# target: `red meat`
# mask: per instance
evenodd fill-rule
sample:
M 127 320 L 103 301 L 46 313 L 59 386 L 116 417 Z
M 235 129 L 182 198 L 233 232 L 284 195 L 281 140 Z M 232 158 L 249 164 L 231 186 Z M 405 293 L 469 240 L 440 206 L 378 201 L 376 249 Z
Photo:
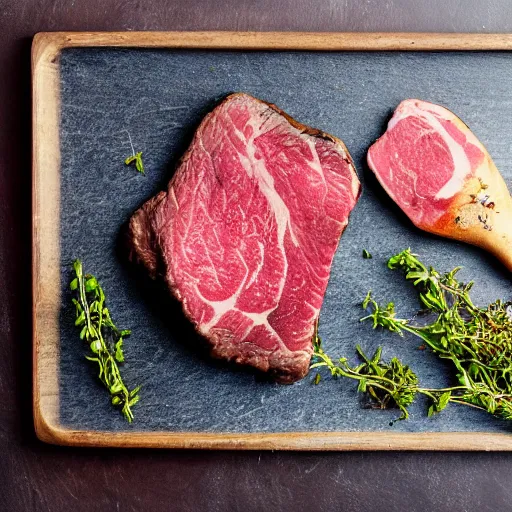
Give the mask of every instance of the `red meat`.
M 276 107 L 245 94 L 235 94 L 228 97 L 203 120 L 167 189 L 148 201 L 132 217 L 129 227 L 133 257 L 145 265 L 151 276 L 163 276 L 172 294 L 181 302 L 185 314 L 209 343 L 214 356 L 268 371 L 279 381 L 292 382 L 307 375 L 312 349 L 311 339 L 327 285 L 332 261 L 341 235 L 360 193 L 360 187 L 350 155 L 339 139 L 296 122 Z

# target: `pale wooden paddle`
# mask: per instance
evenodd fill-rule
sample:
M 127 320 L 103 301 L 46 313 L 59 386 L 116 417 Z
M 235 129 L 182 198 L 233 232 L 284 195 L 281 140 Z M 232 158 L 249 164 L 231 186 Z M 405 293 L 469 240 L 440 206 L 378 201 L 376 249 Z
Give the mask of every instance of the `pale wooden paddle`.
M 439 235 L 462 241 L 482 248 L 496 256 L 507 268 L 512 271 L 512 199 L 505 182 L 486 150 L 483 163 L 476 169 L 475 175 L 469 178 L 464 185 L 463 189 L 454 196 L 453 202 L 447 212 L 433 225 L 416 225 L 423 230 Z
M 486 149 L 463 121 L 445 107 L 417 99 L 407 99 L 398 105 L 385 133 L 368 150 L 368 164 L 384 188 L 417 227 L 430 233 L 466 242 L 480 247 L 495 255 L 508 269 L 512 271 L 512 199 L 505 183 Z M 446 177 L 442 170 L 449 158 L 453 163 L 453 173 L 448 182 L 442 182 Z M 436 184 L 436 175 L 440 181 Z

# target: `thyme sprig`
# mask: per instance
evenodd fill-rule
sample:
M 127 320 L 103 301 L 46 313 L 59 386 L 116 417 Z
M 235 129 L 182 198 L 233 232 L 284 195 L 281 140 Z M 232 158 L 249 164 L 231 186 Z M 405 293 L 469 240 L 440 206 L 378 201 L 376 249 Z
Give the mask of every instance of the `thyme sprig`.
M 129 165 L 133 163 L 135 163 L 135 167 L 138 172 L 143 175 L 145 175 L 145 171 L 143 162 L 142 157 L 142 152 L 137 152 L 130 156 L 125 159 L 125 165 Z
M 401 415 L 390 423 L 409 418 L 408 408 L 414 401 L 418 394 L 426 395 L 432 403 L 428 415 L 441 411 L 447 405 L 450 394 L 450 389 L 429 389 L 419 387 L 418 377 L 411 368 L 395 357 L 388 362 L 382 360 L 382 347 L 378 347 L 372 357 L 368 357 L 359 345 L 356 345 L 356 351 L 361 361 L 361 364 L 351 367 L 346 358 L 341 358 L 335 363 L 323 350 L 317 323 L 313 338 L 313 353 L 311 369 L 327 368 L 332 377 L 345 377 L 358 381 L 358 391 L 364 393 L 369 397 L 371 407 L 383 409 L 395 407 L 400 409 Z M 315 384 L 320 383 L 320 375 L 318 372 L 315 377 Z
M 97 363 L 99 368 L 99 379 L 110 392 L 112 404 L 120 409 L 128 422 L 132 422 L 134 417 L 131 409 L 139 400 L 139 386 L 130 391 L 126 387 L 120 374 L 118 363 L 124 362 L 123 345 L 124 338 L 130 334 L 130 330 L 119 330 L 113 322 L 108 309 L 105 304 L 105 295 L 102 288 L 95 277 L 89 274 L 84 274 L 81 261 L 77 259 L 73 264 L 73 269 L 76 277 L 70 283 L 71 290 L 77 293 L 72 300 L 76 309 L 76 316 L 75 325 L 81 328 L 80 339 L 85 340 L 89 345 L 92 355 L 87 355 L 86 359 Z
M 417 336 L 441 358 L 452 363 L 459 385 L 450 389 L 446 402 L 460 403 L 478 408 L 505 419 L 512 419 L 512 303 L 497 300 L 484 308 L 477 307 L 472 301 L 469 293 L 474 282 L 465 284 L 455 279 L 460 266 L 442 275 L 431 267 L 427 268 L 408 248 L 388 260 L 388 268 L 404 270 L 406 279 L 412 282 L 418 292 L 423 311 L 434 315 L 436 319 L 425 325 L 416 325 L 410 320 L 396 318 L 393 302 L 381 307 L 368 293 L 362 306 L 371 308 L 371 313 L 361 320 L 372 320 L 374 328 L 382 327 L 403 336 L 404 330 Z
M 135 162 L 135 168 L 140 174 L 145 175 L 145 170 L 142 158 L 142 152 L 137 152 L 136 154 L 130 134 L 127 130 L 123 130 L 127 133 L 132 152 L 132 155 L 128 156 L 124 161 L 125 165 L 130 165 Z

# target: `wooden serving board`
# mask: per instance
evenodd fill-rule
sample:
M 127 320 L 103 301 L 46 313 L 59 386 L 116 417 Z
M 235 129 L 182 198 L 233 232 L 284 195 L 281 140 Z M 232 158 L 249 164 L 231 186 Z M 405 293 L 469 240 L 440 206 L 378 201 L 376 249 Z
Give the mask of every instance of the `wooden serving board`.
M 415 294 L 400 276 L 385 269 L 386 258 L 408 246 L 441 271 L 463 264 L 462 279 L 476 279 L 473 297 L 479 305 L 512 295 L 510 275 L 490 257 L 476 248 L 426 235 L 414 229 L 379 187 L 364 165 L 366 148 L 381 134 L 392 110 L 403 98 L 416 97 L 445 105 L 462 118 L 486 146 L 509 185 L 512 177 L 511 137 L 512 133 L 512 35 L 404 34 L 206 33 L 46 33 L 35 36 L 32 57 L 33 91 L 33 253 L 34 417 L 39 439 L 56 444 L 94 446 L 257 449 L 344 450 L 365 449 L 512 450 L 511 425 L 469 408 L 453 405 L 434 418 L 426 418 L 426 404 L 420 400 L 411 409 L 411 420 L 388 425 L 398 412 L 365 409 L 352 382 L 323 380 L 319 386 L 312 385 L 312 375 L 290 387 L 266 382 L 253 373 L 218 364 L 189 348 L 190 328 L 157 287 L 140 277 L 128 263 L 119 236 L 121 227 L 140 204 L 164 187 L 200 119 L 223 95 L 241 90 L 276 104 L 298 120 L 344 139 L 355 161 L 365 191 L 340 242 L 321 315 L 321 332 L 326 350 L 334 356 L 354 356 L 354 345 L 359 342 L 368 352 L 382 343 L 386 359 L 396 354 L 415 369 L 424 383 L 437 387 L 448 383 L 448 371 L 432 353 L 419 350 L 415 339 L 372 330 L 369 324 L 360 324 L 361 301 L 369 288 L 380 301 L 394 299 L 401 315 L 412 315 L 416 308 Z M 102 282 L 115 323 L 134 332 L 126 341 L 126 361 L 122 371 L 129 388 L 141 383 L 141 402 L 134 408 L 135 420 L 130 426 L 109 403 L 108 393 L 96 382 L 96 369 L 84 360 L 85 349 L 75 331 L 69 292 L 70 264 L 76 256 Z M 131 151 L 129 137 L 137 150 L 143 151 L 147 173 L 144 178 L 122 164 Z M 374 259 L 362 260 L 362 248 L 370 250 Z

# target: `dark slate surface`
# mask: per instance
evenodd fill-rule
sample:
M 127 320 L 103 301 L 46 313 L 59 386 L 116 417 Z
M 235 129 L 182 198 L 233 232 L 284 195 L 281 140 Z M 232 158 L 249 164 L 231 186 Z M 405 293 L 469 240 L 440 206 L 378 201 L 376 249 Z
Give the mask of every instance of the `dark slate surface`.
M 413 406 L 411 420 L 389 426 L 397 411 L 376 411 L 363 408 L 352 381 L 325 381 L 313 387 L 310 377 L 290 387 L 266 382 L 256 375 L 214 363 L 196 350 L 187 324 L 159 288 L 138 275 L 127 262 L 120 235 L 122 225 L 142 202 L 164 187 L 202 117 L 224 94 L 241 90 L 275 103 L 300 121 L 343 138 L 355 161 L 364 189 L 336 255 L 321 317 L 325 349 L 334 356 L 353 356 L 356 342 L 369 351 L 383 343 L 385 356 L 398 355 L 413 366 L 425 385 L 438 386 L 450 383 L 446 367 L 426 351 L 419 351 L 417 339 L 372 331 L 370 325 L 357 323 L 362 314 L 359 304 L 369 288 L 381 300 L 394 299 L 402 316 L 415 313 L 416 296 L 399 275 L 385 269 L 387 257 L 408 246 L 442 271 L 463 264 L 462 278 L 477 278 L 473 297 L 482 305 L 498 297 L 509 298 L 512 287 L 507 273 L 482 251 L 418 232 L 386 197 L 363 165 L 366 149 L 382 131 L 393 108 L 404 98 L 415 97 L 440 103 L 457 113 L 486 145 L 508 182 L 512 177 L 510 146 L 512 67 L 509 56 L 501 53 L 372 53 L 254 53 L 66 49 L 61 58 L 62 88 L 62 116 L 61 139 L 62 165 L 61 232 L 63 308 L 61 318 L 61 420 L 66 426 L 81 429 L 257 432 L 310 430 L 321 431 L 509 431 L 505 423 L 468 408 L 452 406 L 434 419 L 426 418 L 423 400 Z M 107 395 L 95 381 L 95 369 L 83 360 L 84 349 L 77 338 L 65 283 L 70 279 L 69 264 L 75 256 L 83 259 L 86 270 L 98 276 L 106 291 L 117 326 L 134 330 L 126 345 L 125 381 L 130 385 L 142 384 L 141 401 L 135 410 L 136 420 L 131 427 L 110 407 Z M 123 165 L 123 159 L 131 153 L 130 136 L 137 151 L 144 151 L 146 178 Z M 369 249 L 374 259 L 362 260 L 361 249 Z

